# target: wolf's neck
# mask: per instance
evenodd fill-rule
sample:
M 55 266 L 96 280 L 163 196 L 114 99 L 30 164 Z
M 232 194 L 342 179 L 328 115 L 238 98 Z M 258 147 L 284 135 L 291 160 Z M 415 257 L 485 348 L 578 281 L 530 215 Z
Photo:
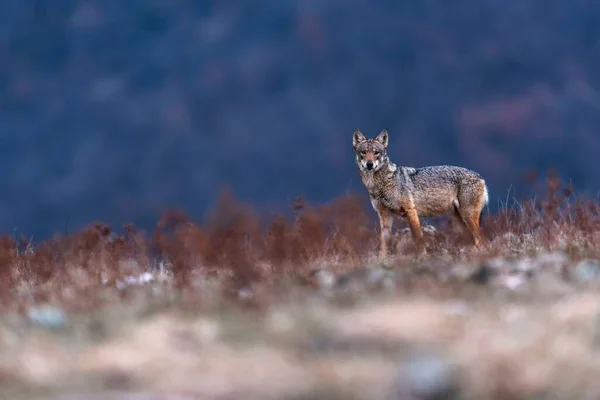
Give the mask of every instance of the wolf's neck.
M 377 171 L 361 171 L 362 180 L 364 184 L 370 192 L 383 185 L 390 183 L 394 180 L 396 176 L 398 171 L 398 167 L 388 159 Z
M 390 177 L 396 173 L 398 169 L 398 167 L 387 158 L 383 164 L 382 164 L 381 168 L 376 171 L 374 171 L 373 175 L 382 178 Z

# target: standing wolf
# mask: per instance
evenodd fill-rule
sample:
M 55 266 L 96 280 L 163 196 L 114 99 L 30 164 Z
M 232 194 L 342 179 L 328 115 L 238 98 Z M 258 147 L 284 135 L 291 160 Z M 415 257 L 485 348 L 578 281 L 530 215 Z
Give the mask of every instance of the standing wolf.
M 424 250 L 423 235 L 421 229 L 419 217 L 432 217 L 441 216 L 453 212 L 466 226 L 472 235 L 475 246 L 479 247 L 483 241 L 480 231 L 480 219 L 482 211 L 489 201 L 488 192 L 484 179 L 477 173 L 465 168 L 454 166 L 432 166 L 417 168 L 397 166 L 389 160 L 387 154 L 388 134 L 385 129 L 374 139 L 367 139 L 358 128 L 353 135 L 353 148 L 362 181 L 368 191 L 372 205 L 379 217 L 380 225 L 380 258 L 386 258 L 392 228 L 394 215 L 399 215 L 407 220 L 414 240 L 420 251 Z

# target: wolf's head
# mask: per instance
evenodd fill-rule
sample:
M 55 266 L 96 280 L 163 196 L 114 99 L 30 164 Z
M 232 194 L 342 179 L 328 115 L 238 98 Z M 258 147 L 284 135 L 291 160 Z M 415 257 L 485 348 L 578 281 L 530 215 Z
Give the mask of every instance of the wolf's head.
M 383 129 L 375 139 L 367 139 L 358 128 L 356 129 L 353 135 L 353 147 L 357 164 L 362 171 L 378 171 L 382 166 L 386 164 L 388 160 L 387 153 L 388 135 L 387 130 Z

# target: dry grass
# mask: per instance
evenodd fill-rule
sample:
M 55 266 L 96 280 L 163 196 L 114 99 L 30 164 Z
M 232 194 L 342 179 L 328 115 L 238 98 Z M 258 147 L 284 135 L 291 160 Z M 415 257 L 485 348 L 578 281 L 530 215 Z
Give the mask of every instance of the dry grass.
M 326 205 L 314 208 L 297 199 L 287 215 L 259 215 L 249 205 L 239 204 L 225 191 L 218 208 L 201 223 L 191 221 L 182 211 L 165 213 L 151 236 L 128 225 L 120 235 L 99 222 L 74 235 L 56 238 L 37 244 L 7 236 L 0 238 L 0 300 L 4 313 L 0 323 L 0 395 L 4 398 L 67 398 L 67 393 L 87 393 L 76 398 L 152 398 L 151 393 L 178 395 L 214 399 L 442 399 L 594 398 L 600 395 L 600 388 L 594 378 L 600 371 L 597 320 L 600 302 L 593 268 L 581 275 L 579 261 L 600 258 L 600 203 L 578 199 L 551 174 L 544 200 L 506 203 L 496 215 L 484 215 L 485 248 L 477 251 L 469 245 L 469 235 L 441 218 L 427 234 L 428 256 L 416 260 L 412 254 L 412 242 L 404 224 L 397 225 L 397 258 L 386 270 L 375 263 L 377 240 L 375 214 L 354 195 L 346 195 Z M 41 305 L 51 305 L 64 321 L 56 323 L 40 322 Z M 127 282 L 143 274 L 152 282 L 137 284 Z
M 190 220 L 183 211 L 168 211 L 161 219 L 152 235 L 137 231 L 133 225 L 125 225 L 122 234 L 117 234 L 104 224 L 96 223 L 73 235 L 56 237 L 39 244 L 30 243 L 26 237 L 0 236 L 0 267 L 1 303 L 6 309 L 41 301 L 51 301 L 68 308 L 84 309 L 97 306 L 102 299 L 98 292 L 114 285 L 126 276 L 138 275 L 148 271 L 167 276 L 180 293 L 197 292 L 197 286 L 211 282 L 220 287 L 225 298 L 236 297 L 241 289 L 257 286 L 275 290 L 285 284 L 308 284 L 315 268 L 324 267 L 339 275 L 373 264 L 377 241 L 377 225 L 373 211 L 355 195 L 345 195 L 321 207 L 312 207 L 297 199 L 288 214 L 261 216 L 248 205 L 236 203 L 228 192 L 224 192 L 218 207 L 201 223 Z M 483 215 L 483 229 L 489 244 L 481 251 L 475 251 L 470 245 L 470 236 L 451 220 L 442 218 L 435 221 L 436 230 L 427 230 L 428 260 L 479 261 L 500 256 L 525 256 L 560 250 L 575 260 L 599 255 L 595 247 L 600 231 L 600 202 L 575 200 L 571 188 L 562 188 L 557 178 L 551 175 L 548 181 L 548 193 L 542 201 L 528 200 L 520 203 L 508 198 L 496 215 Z M 391 266 L 401 269 L 413 263 L 412 243 L 406 224 L 398 220 L 396 227 L 396 258 Z

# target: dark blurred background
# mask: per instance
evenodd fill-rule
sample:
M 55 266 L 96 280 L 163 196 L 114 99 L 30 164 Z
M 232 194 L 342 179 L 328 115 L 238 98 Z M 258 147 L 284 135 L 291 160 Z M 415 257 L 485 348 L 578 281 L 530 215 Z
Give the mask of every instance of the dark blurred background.
M 262 208 L 287 206 L 298 194 L 313 202 L 324 202 L 351 190 L 366 196 L 353 161 L 351 135 L 356 127 L 372 137 L 385 127 L 390 133 L 390 153 L 394 163 L 415 166 L 452 163 L 472 168 L 483 174 L 489 184 L 492 210 L 505 200 L 510 186 L 519 195 L 531 190 L 523 176 L 529 171 L 555 167 L 563 179 L 570 180 L 577 191 L 595 196 L 599 186 L 600 58 L 600 2 L 591 0 L 405 0 L 238 0 L 218 1 L 164 0 L 2 0 L 0 7 L 0 230 L 11 234 L 15 228 L 38 239 L 99 220 L 118 227 L 128 220 L 150 230 L 163 210 L 177 206 L 199 219 L 214 205 L 221 188 L 227 184 L 238 198 Z

